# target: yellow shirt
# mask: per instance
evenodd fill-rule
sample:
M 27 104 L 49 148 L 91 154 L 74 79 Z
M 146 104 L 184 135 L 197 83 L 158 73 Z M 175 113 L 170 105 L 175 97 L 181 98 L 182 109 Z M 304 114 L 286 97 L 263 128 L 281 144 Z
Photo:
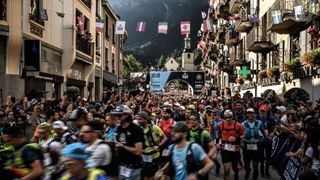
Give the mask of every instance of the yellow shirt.
M 152 137 L 155 144 L 157 145 L 159 144 L 160 138 L 164 137 L 165 136 L 162 130 L 161 129 L 161 128 L 156 125 L 152 125 Z M 146 137 L 149 130 L 149 127 L 145 128 L 143 128 L 143 130 L 145 138 L 145 147 L 147 147 L 143 149 L 143 154 L 148 154 L 152 151 L 153 147 L 150 147 L 149 141 L 147 139 L 147 137 Z M 152 154 L 152 159 L 156 159 L 160 157 L 160 152 L 157 152 Z

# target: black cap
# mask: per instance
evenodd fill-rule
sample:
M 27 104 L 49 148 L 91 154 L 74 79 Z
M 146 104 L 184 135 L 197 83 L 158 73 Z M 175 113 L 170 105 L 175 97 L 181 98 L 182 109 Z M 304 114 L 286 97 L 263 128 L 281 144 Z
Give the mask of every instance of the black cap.
M 4 112 L 2 111 L 0 111 L 0 117 L 5 117 L 6 116 Z
M 119 105 L 119 107 L 118 105 L 112 113 L 111 111 L 111 114 L 120 115 L 126 114 L 130 114 L 131 112 L 130 108 L 126 105 Z
M 73 110 L 69 118 L 69 120 L 77 120 L 79 118 L 85 117 L 87 116 L 87 112 L 83 109 L 80 108 L 78 109 Z
M 188 129 L 186 125 L 184 124 L 186 123 L 181 122 L 177 122 L 176 124 L 172 126 L 172 131 L 175 132 L 188 132 Z
M 146 120 L 149 120 L 150 118 L 147 112 L 143 111 L 140 111 L 137 115 Z

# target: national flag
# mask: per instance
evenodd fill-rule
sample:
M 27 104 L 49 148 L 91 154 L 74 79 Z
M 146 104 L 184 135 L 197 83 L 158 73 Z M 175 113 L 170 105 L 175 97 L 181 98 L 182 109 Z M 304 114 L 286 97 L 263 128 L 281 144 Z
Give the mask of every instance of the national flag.
M 256 13 L 249 16 L 249 18 L 251 23 L 255 25 L 259 23 L 259 18 L 257 14 Z
M 191 26 L 190 28 L 191 24 L 190 26 L 190 21 L 183 21 L 180 23 L 181 31 L 181 35 L 185 35 L 190 34 Z
M 41 8 L 39 12 L 40 18 L 42 20 L 48 21 L 48 19 L 47 10 L 42 8 Z
M 115 34 L 118 34 L 123 35 L 125 33 L 125 29 L 126 23 L 125 21 L 117 21 L 116 24 L 116 29 Z
M 295 17 L 296 20 L 301 20 L 303 16 L 304 12 L 304 8 L 303 5 L 299 5 L 294 7 Z
M 274 24 L 278 24 L 283 22 L 283 16 L 280 10 L 273 10 L 272 12 L 273 22 Z
M 158 33 L 163 34 L 167 34 L 168 28 L 168 23 L 166 22 L 159 22 L 158 29 Z
M 96 31 L 99 32 L 103 32 L 104 28 L 104 20 L 102 19 L 96 19 Z
M 201 13 L 202 19 L 206 19 L 207 15 L 205 12 L 201 11 Z
M 82 16 L 77 16 L 79 30 L 81 34 L 84 34 L 84 30 L 85 26 L 84 28 L 85 24 L 85 18 L 82 14 Z
M 138 22 L 137 25 L 136 31 L 141 32 L 145 32 L 146 24 L 146 22 Z
M 206 19 L 208 20 L 203 20 L 203 31 L 211 31 L 212 29 L 213 24 L 211 19 Z
M 217 0 L 210 0 L 210 7 L 213 7 L 215 10 L 216 8 L 218 5 L 218 4 Z
M 204 24 L 202 22 L 201 25 L 200 31 L 204 32 L 205 31 L 204 28 Z
M 317 14 L 317 3 L 315 2 L 310 2 L 309 5 L 308 10 L 310 13 Z

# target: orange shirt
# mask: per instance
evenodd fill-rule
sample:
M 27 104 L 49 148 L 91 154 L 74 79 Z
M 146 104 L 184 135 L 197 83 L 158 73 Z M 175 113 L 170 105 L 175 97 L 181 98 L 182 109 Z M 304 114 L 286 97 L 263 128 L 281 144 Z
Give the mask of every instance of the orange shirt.
M 228 141 L 229 138 L 233 136 L 234 137 L 238 138 L 244 134 L 244 130 L 240 123 L 233 120 L 232 121 L 230 124 L 227 124 L 224 119 L 223 121 L 218 124 L 218 129 L 221 134 L 222 138 L 221 136 L 222 141 Z M 223 124 L 223 128 L 222 126 Z

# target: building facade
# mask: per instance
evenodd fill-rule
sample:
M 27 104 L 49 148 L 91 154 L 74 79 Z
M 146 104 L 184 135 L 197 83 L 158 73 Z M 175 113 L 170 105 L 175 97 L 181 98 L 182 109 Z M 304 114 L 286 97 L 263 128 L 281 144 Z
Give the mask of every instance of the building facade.
M 82 0 L 68 1 L 54 0 L 50 1 L 38 0 L 16 1 L 0 0 L 0 96 L 3 98 L 9 95 L 16 97 L 20 97 L 24 94 L 34 97 L 36 96 L 49 98 L 54 97 L 60 98 L 69 88 L 78 89 L 79 95 L 93 100 L 102 100 L 102 96 L 104 87 L 104 71 L 109 69 L 105 64 L 113 63 L 110 72 L 114 80 L 114 86 L 121 84 L 122 68 L 122 47 L 127 35 L 114 35 L 115 22 L 121 18 L 116 16 L 111 8 L 106 1 L 100 0 Z M 103 32 L 96 32 L 96 19 L 100 19 L 105 22 Z M 109 43 L 106 33 L 111 36 L 114 43 Z M 112 21 L 107 21 L 113 17 Z
M 203 52 L 204 56 L 204 61 L 213 61 L 215 65 L 214 72 L 216 77 L 214 82 L 220 89 L 230 88 L 233 93 L 239 91 L 242 95 L 246 93 L 250 93 L 254 96 L 261 97 L 265 96 L 271 91 L 282 97 L 292 89 L 303 89 L 308 95 L 313 102 L 320 97 L 320 75 L 318 57 L 319 35 L 319 3 L 314 1 L 304 0 L 251 0 L 247 1 L 241 0 L 219 0 L 211 3 L 207 18 L 213 22 L 212 30 L 203 32 L 202 36 L 202 40 L 205 45 Z

